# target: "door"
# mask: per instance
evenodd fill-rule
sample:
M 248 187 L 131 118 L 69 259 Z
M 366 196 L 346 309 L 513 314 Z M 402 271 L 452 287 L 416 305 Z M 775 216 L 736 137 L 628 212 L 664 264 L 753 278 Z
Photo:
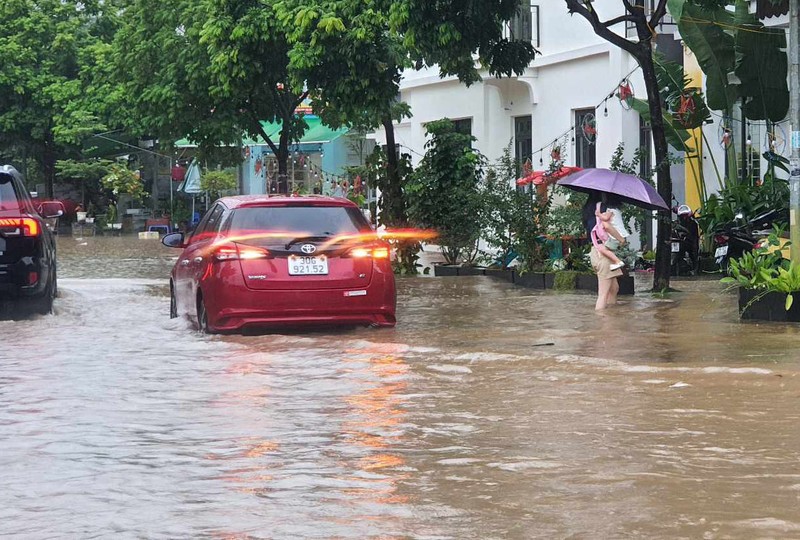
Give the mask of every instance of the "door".
M 219 221 L 224 209 L 220 203 L 212 207 L 201 220 L 190 238 L 187 246 L 181 254 L 176 264 L 175 277 L 175 291 L 179 312 L 195 315 L 195 301 L 198 284 L 206 265 L 210 263 L 210 249 L 216 237 Z

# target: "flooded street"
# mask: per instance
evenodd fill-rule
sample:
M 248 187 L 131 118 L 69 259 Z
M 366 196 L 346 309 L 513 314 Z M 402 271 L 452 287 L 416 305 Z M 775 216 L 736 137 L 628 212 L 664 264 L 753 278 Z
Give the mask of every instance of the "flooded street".
M 133 238 L 59 238 L 59 290 L 55 315 L 0 323 L 0 531 L 4 538 L 479 538 L 746 538 L 800 538 L 800 325 L 739 323 L 735 297 L 713 281 L 673 283 L 681 292 L 663 299 L 637 295 L 598 317 L 591 294 L 531 291 L 484 277 L 398 279 L 398 326 L 388 330 L 363 329 L 249 336 L 202 336 L 182 320 L 169 320 L 168 273 L 179 251 Z

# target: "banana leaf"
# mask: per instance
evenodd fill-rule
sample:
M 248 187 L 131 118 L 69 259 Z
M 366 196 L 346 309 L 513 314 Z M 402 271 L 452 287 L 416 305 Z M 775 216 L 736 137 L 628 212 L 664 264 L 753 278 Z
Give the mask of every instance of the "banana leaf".
M 734 27 L 734 15 L 723 8 L 712 9 L 702 8 L 683 0 L 668 0 L 668 10 L 677 24 L 679 32 L 685 43 L 694 54 L 707 79 L 706 84 L 706 96 L 709 108 L 716 110 L 731 111 L 739 96 L 739 86 L 729 82 L 728 75 L 733 72 L 736 66 L 736 54 L 733 34 L 726 30 Z
M 782 28 L 767 28 L 752 14 L 748 13 L 748 3 L 743 0 L 737 0 L 735 22 L 738 29 L 735 36 L 737 59 L 735 74 L 740 80 L 740 92 L 744 102 L 744 111 L 747 118 L 753 120 L 767 120 L 778 122 L 784 119 L 788 111 L 790 98 L 787 80 L 788 64 L 786 51 L 786 35 Z
M 668 106 L 673 114 L 677 113 L 682 98 L 690 97 L 695 108 L 690 122 L 678 123 L 686 129 L 695 129 L 701 127 L 712 117 L 701 92 L 696 88 L 689 86 L 692 82 L 684 73 L 683 66 L 675 62 L 669 61 L 661 54 L 654 54 L 654 64 L 661 94 L 664 101 Z

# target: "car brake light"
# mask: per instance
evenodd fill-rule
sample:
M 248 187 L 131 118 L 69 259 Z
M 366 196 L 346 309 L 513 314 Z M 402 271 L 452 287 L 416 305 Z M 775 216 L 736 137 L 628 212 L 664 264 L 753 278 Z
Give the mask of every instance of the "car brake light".
M 249 246 L 244 246 L 233 243 L 226 243 L 217 247 L 214 252 L 213 259 L 220 262 L 235 260 L 251 260 L 269 257 L 269 253 L 266 249 Z
M 367 248 L 356 248 L 352 249 L 349 253 L 351 257 L 358 258 L 365 258 L 369 257 L 376 258 L 389 258 L 389 249 L 385 247 Z
M 35 285 L 39 280 L 39 276 L 38 272 L 29 272 L 28 275 L 28 283 L 26 283 L 30 286 Z
M 32 218 L 0 218 L 0 229 L 9 229 L 14 228 L 13 232 L 6 232 L 7 235 L 17 235 L 35 237 L 40 235 L 41 230 L 38 221 Z

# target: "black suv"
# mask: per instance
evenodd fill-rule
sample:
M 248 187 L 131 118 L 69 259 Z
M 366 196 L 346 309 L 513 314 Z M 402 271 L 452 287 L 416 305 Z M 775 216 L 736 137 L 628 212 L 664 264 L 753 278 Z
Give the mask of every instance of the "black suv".
M 63 214 L 63 205 L 59 202 L 41 202 L 36 208 L 17 170 L 9 165 L 0 166 L 0 302 L 13 301 L 36 312 L 46 314 L 52 311 L 53 300 L 57 293 L 56 244 L 50 225 L 46 220 L 57 218 Z

